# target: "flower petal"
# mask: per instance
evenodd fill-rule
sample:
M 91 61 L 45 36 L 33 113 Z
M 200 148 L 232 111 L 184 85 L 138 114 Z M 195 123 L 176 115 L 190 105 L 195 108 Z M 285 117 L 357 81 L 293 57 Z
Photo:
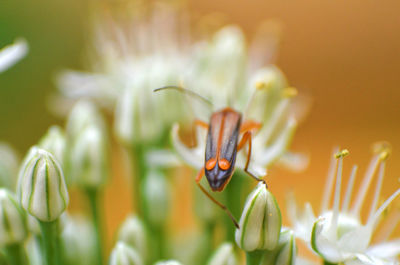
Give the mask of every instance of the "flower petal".
M 172 141 L 174 148 L 178 153 L 181 158 L 187 163 L 195 168 L 199 169 L 203 167 L 204 159 L 204 153 L 205 145 L 201 146 L 199 142 L 196 148 L 188 148 L 184 143 L 183 144 L 179 138 L 179 134 L 178 133 L 179 129 L 179 125 L 178 124 L 174 124 L 174 125 L 171 132 Z
M 27 53 L 28 49 L 28 46 L 27 42 L 23 39 L 17 39 L 14 44 L 9 45 L 5 47 L 0 50 L 0 73 L 3 72 L 9 68 L 24 57 Z

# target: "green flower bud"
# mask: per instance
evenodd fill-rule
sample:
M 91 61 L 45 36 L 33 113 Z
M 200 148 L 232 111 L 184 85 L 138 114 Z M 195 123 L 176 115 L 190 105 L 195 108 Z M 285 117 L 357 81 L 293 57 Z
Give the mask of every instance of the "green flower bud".
M 123 242 L 137 250 L 141 255 L 144 261 L 147 257 L 147 240 L 145 228 L 141 220 L 137 216 L 129 215 L 126 219 L 121 226 L 119 230 L 118 237 L 118 241 Z
M 4 246 L 21 242 L 27 237 L 26 217 L 23 211 L 20 207 L 18 203 L 15 199 L 13 194 L 5 189 L 0 187 L 0 246 Z
M 12 147 L 5 143 L 0 143 L 0 186 L 3 187 L 9 188 L 10 190 L 14 190 L 15 188 L 16 181 L 16 177 L 18 173 L 18 165 L 19 161 L 18 157 L 16 153 Z
M 164 224 L 167 218 L 169 212 L 169 208 L 170 194 L 169 195 L 170 188 L 165 176 L 156 170 L 151 170 L 145 179 L 143 185 L 145 199 L 146 209 L 148 215 L 149 221 L 156 225 L 160 225 Z
M 58 126 L 51 126 L 45 136 L 41 139 L 38 145 L 40 147 L 54 155 L 57 160 L 62 164 L 64 161 L 64 157 L 66 145 L 66 139 L 63 130 Z
M 22 208 L 26 210 L 27 212 L 41 221 L 48 222 L 56 220 L 65 210 L 69 201 L 69 197 L 62 170 L 59 164 L 56 160 L 53 155 L 46 151 L 37 147 L 33 147 L 29 152 L 20 172 L 18 186 L 18 193 Z
M 113 250 L 112 250 L 110 258 L 110 265 L 142 265 L 144 264 L 141 257 L 135 249 L 122 242 L 118 242 Z
M 233 247 L 234 246 L 230 243 L 224 243 L 219 247 L 213 255 L 208 263 L 208 265 L 234 265 L 238 264 L 237 260 L 234 254 Z
M 269 192 L 265 183 L 260 182 L 253 191 L 249 195 L 245 204 L 239 224 L 240 228 L 236 230 L 235 239 L 239 247 L 248 252 L 256 250 L 266 249 L 271 250 L 277 246 L 281 228 L 281 213 L 279 207 L 273 194 Z
M 71 178 L 77 183 L 83 187 L 96 188 L 104 184 L 108 175 L 108 149 L 104 133 L 98 126 L 88 126 L 80 132 L 76 137 L 73 143 L 69 153 L 70 158 L 69 165 Z
M 263 257 L 262 261 L 260 265 L 294 265 L 296 262 L 296 244 L 294 234 L 292 230 L 286 229 L 282 229 L 279 240 L 278 246 L 274 250 L 270 251 L 266 251 Z

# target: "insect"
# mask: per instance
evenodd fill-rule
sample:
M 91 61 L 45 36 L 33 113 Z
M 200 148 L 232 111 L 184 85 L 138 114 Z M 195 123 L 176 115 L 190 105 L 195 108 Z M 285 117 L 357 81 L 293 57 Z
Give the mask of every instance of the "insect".
M 204 175 L 205 175 L 212 191 L 217 192 L 222 192 L 229 182 L 234 172 L 236 160 L 237 152 L 248 145 L 247 157 L 244 170 L 248 175 L 258 181 L 264 181 L 251 173 L 248 169 L 251 157 L 252 139 L 252 133 L 261 127 L 260 123 L 253 121 L 246 121 L 242 122 L 242 114 L 239 112 L 229 107 L 227 107 L 212 113 L 209 123 L 196 119 L 194 125 L 202 127 L 208 130 L 205 151 L 205 163 L 196 176 L 195 181 L 204 194 L 226 212 L 232 220 L 235 226 L 239 228 L 238 223 L 226 206 L 218 201 L 202 186 L 200 182 Z M 166 89 L 174 89 L 197 97 L 210 104 L 208 100 L 204 98 L 192 91 L 180 87 L 172 86 L 168 86 L 154 90 L 155 92 Z

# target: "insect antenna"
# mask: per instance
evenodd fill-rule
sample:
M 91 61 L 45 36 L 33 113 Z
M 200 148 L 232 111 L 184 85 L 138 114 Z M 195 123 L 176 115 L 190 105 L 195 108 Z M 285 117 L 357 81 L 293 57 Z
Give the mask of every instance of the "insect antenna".
M 176 86 L 165 86 L 153 90 L 153 92 L 158 92 L 164 90 L 176 90 L 182 93 L 184 93 L 197 98 L 201 100 L 203 102 L 211 106 L 213 106 L 212 102 L 206 98 L 200 95 L 193 91 L 182 87 Z

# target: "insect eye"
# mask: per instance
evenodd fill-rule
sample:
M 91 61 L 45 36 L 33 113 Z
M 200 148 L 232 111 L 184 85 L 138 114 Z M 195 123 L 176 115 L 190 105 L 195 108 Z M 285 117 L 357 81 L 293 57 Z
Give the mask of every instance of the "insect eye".
M 231 165 L 229 161 L 227 159 L 223 158 L 224 159 L 219 160 L 218 164 L 221 169 L 224 170 L 228 170 Z
M 208 170 L 211 170 L 215 167 L 216 163 L 216 159 L 214 158 L 212 158 L 210 159 L 206 162 L 205 168 Z

